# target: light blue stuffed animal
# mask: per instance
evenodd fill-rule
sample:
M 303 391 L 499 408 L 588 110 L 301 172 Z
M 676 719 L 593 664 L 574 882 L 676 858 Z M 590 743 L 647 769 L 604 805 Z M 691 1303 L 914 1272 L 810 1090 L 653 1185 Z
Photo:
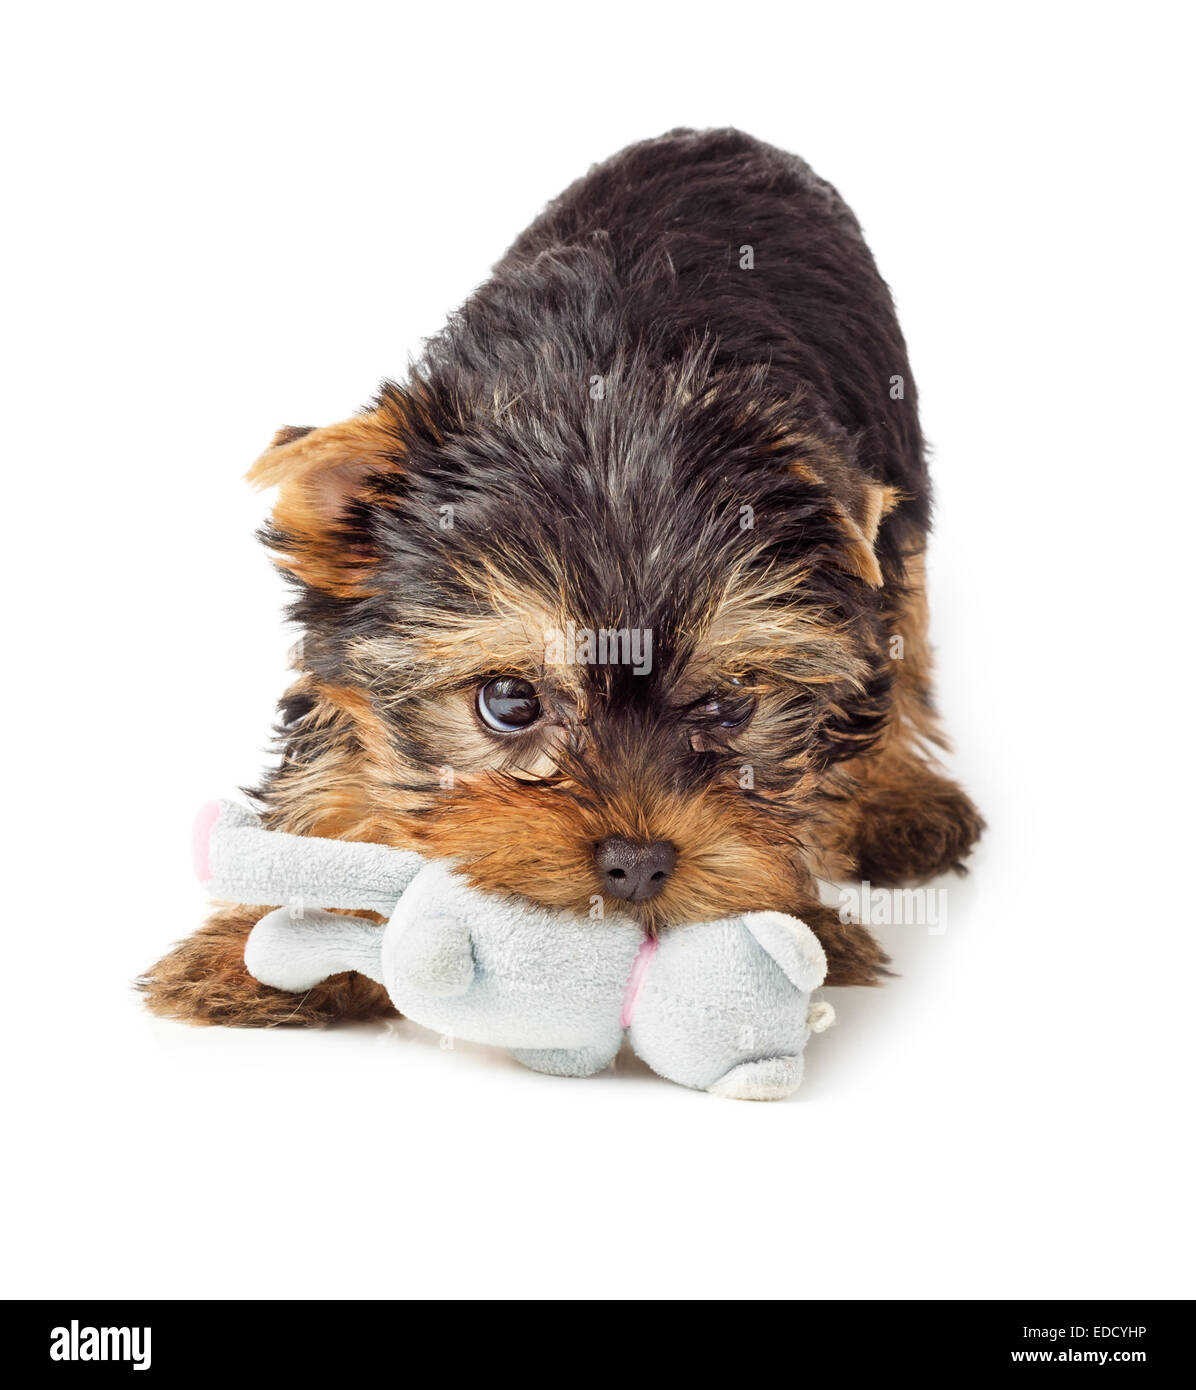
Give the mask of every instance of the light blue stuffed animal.
M 732 1098 L 766 1100 L 787 1098 L 800 1084 L 806 1040 L 833 1022 L 833 1008 L 809 999 L 827 972 L 822 946 L 804 922 L 777 912 L 753 912 L 718 921 L 673 927 L 651 940 L 625 919 L 595 921 L 479 891 L 454 872 L 451 864 L 389 847 L 267 832 L 252 813 L 226 802 L 206 809 L 197 826 L 197 870 L 212 896 L 243 902 L 287 902 L 255 925 L 245 948 L 246 967 L 261 983 L 292 992 L 304 991 L 335 974 L 354 969 L 385 986 L 399 1011 L 418 1024 L 466 1040 L 503 1046 L 533 1070 L 564 1076 L 591 1076 L 610 1065 L 624 1040 L 656 1073 L 681 1084 Z M 328 908 L 370 910 L 389 916 L 385 925 L 337 914 Z

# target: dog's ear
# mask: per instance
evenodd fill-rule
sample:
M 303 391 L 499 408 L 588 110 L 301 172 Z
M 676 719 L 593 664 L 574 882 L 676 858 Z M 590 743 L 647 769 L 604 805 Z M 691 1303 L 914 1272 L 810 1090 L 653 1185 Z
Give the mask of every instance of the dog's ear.
M 800 456 L 791 462 L 790 470 L 802 480 L 823 490 L 827 495 L 830 513 L 843 539 L 833 547 L 828 558 L 832 564 L 877 589 L 885 582 L 874 548 L 882 521 L 902 499 L 898 490 L 862 476 L 858 466 L 850 462 L 850 451 L 845 445 L 829 446 L 818 436 L 799 440 L 803 446 Z
M 881 587 L 884 581 L 875 550 L 875 545 L 881 523 L 901 498 L 896 489 L 869 481 L 864 484 L 857 502 L 850 512 L 836 504 L 838 519 L 846 537 L 846 543 L 843 549 L 843 567 L 872 587 Z
M 402 413 L 397 392 L 385 393 L 374 408 L 340 423 L 320 428 L 288 427 L 280 430 L 246 475 L 253 486 L 278 488 L 277 500 L 264 539 L 275 553 L 276 562 L 310 587 L 345 598 L 367 593 L 374 554 L 363 513 L 364 507 L 377 498 L 380 480 L 401 470 L 402 447 L 401 438 Z

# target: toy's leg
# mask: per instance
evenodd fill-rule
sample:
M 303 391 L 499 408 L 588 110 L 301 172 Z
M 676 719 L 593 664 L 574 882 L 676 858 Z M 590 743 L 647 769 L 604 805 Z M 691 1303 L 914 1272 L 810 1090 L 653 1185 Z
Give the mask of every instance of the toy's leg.
M 342 1020 L 361 1020 L 396 1014 L 384 988 L 356 972 L 337 976 L 298 996 L 262 985 L 248 974 L 244 961 L 245 941 L 251 929 L 269 908 L 236 905 L 216 912 L 194 935 L 178 944 L 137 982 L 151 1010 L 160 1015 L 198 1024 L 255 1027 L 290 1025 L 315 1026 Z
M 572 1049 L 511 1049 L 511 1055 L 524 1066 L 535 1071 L 551 1075 L 573 1077 L 584 1077 L 594 1075 L 606 1069 L 612 1062 L 618 1050 L 617 1042 L 613 1049 L 609 1046 Z
M 763 1101 L 781 1100 L 791 1096 L 799 1087 L 803 1072 L 803 1056 L 783 1056 L 742 1063 L 734 1067 L 717 1081 L 707 1088 L 712 1094 L 732 1099 Z

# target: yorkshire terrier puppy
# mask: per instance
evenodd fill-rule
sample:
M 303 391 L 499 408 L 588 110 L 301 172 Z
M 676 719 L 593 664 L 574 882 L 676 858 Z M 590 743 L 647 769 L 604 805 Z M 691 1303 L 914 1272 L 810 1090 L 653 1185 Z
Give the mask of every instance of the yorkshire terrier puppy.
M 305 834 L 389 843 L 455 859 L 481 888 L 587 914 L 624 914 L 632 931 L 772 907 L 803 917 L 826 946 L 832 985 L 876 983 L 887 959 L 870 934 L 819 903 L 817 877 L 906 883 L 959 867 L 982 826 L 970 799 L 938 770 L 923 568 L 931 501 L 912 374 L 890 296 L 849 208 L 803 161 L 735 131 L 680 131 L 633 146 L 593 170 L 547 207 L 427 349 L 406 384 L 385 383 L 371 408 L 338 425 L 280 430 L 249 476 L 279 493 L 264 539 L 297 588 L 293 611 L 304 631 L 298 677 L 281 702 L 281 761 L 257 793 L 268 826 Z M 298 1000 L 254 982 L 242 964 L 245 934 L 273 904 L 225 906 L 141 981 L 153 1010 L 195 1022 L 254 1025 L 368 1018 L 392 1011 L 382 988 L 356 974 L 337 977 Z

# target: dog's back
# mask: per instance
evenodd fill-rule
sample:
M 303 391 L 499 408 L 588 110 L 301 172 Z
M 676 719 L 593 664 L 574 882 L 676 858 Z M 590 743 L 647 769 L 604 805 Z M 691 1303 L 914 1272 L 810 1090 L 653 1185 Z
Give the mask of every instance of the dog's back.
M 680 130 L 630 147 L 595 167 L 566 190 L 522 233 L 463 311 L 469 323 L 484 321 L 490 334 L 523 343 L 531 361 L 538 350 L 546 305 L 568 302 L 568 316 L 551 317 L 551 331 L 569 333 L 579 356 L 600 364 L 622 344 L 650 343 L 661 367 L 684 361 L 696 342 L 709 342 L 715 368 L 761 364 L 777 393 L 812 392 L 851 441 L 853 459 L 866 476 L 900 491 L 905 504 L 882 538 L 881 554 L 892 561 L 928 527 L 929 493 L 914 382 L 894 305 L 854 215 L 834 188 L 799 158 L 734 129 L 703 131 Z M 513 365 L 509 349 L 488 365 L 509 380 Z

